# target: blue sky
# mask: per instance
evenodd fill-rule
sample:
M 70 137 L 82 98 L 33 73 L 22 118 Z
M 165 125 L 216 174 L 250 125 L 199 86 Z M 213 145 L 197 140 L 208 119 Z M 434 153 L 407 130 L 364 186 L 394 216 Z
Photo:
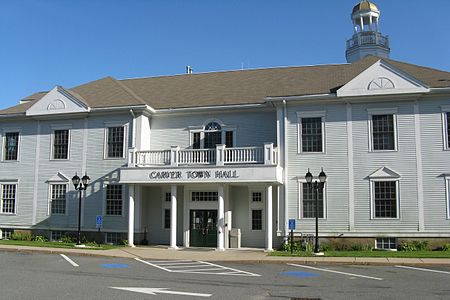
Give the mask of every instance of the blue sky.
M 108 0 L 1 0 L 0 5 L 0 109 L 17 104 L 21 98 L 38 91 L 48 90 L 58 84 L 68 88 L 110 75 L 118 79 L 185 73 L 185 65 L 192 65 L 194 72 L 204 72 L 250 68 L 345 63 L 345 41 L 352 36 L 351 10 L 358 0 L 291 0 L 278 1 L 260 0 L 185 1 Z M 424 66 L 450 71 L 450 23 L 447 15 L 450 11 L 450 1 L 446 0 L 379 0 L 375 2 L 381 10 L 380 31 L 390 37 L 391 58 Z

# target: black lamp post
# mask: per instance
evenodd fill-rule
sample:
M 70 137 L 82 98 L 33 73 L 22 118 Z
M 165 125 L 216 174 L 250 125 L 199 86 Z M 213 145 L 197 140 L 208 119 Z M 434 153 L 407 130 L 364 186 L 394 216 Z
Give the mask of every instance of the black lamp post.
M 79 197 L 78 218 L 78 226 L 77 241 L 77 245 L 81 245 L 81 201 L 82 191 L 87 189 L 88 183 L 89 185 L 90 178 L 85 172 L 85 174 L 81 179 L 81 183 L 80 181 L 80 177 L 79 177 L 76 172 L 75 176 L 73 176 L 72 181 L 75 188 L 75 190 L 79 191 Z
M 318 200 L 319 190 L 322 190 L 326 181 L 327 176 L 326 175 L 323 170 L 319 173 L 319 180 L 315 180 L 313 183 L 313 175 L 311 174 L 309 168 L 308 171 L 305 176 L 306 181 L 310 189 L 314 190 L 315 194 L 315 242 L 314 253 L 320 253 L 319 247 L 318 236 Z

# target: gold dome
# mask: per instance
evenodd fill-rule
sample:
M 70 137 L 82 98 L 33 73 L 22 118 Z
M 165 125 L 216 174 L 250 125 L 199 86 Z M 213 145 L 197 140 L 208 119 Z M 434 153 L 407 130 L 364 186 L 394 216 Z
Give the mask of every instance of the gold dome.
M 354 14 L 360 11 L 371 11 L 379 13 L 379 11 L 376 5 L 373 3 L 366 0 L 364 1 L 362 1 L 354 6 L 353 11 L 352 9 L 352 14 Z

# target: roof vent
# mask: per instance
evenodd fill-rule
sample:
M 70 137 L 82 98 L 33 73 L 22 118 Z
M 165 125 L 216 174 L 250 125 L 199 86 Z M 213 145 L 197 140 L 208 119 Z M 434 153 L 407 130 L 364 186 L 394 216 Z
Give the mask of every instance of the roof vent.
M 191 66 L 186 66 L 186 74 L 192 74 L 193 72 L 193 70 Z

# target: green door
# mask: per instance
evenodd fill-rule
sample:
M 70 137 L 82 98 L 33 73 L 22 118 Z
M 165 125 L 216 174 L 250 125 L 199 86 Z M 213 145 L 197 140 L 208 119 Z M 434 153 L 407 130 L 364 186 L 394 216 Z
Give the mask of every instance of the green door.
M 190 210 L 190 246 L 197 247 L 217 247 L 217 210 Z

